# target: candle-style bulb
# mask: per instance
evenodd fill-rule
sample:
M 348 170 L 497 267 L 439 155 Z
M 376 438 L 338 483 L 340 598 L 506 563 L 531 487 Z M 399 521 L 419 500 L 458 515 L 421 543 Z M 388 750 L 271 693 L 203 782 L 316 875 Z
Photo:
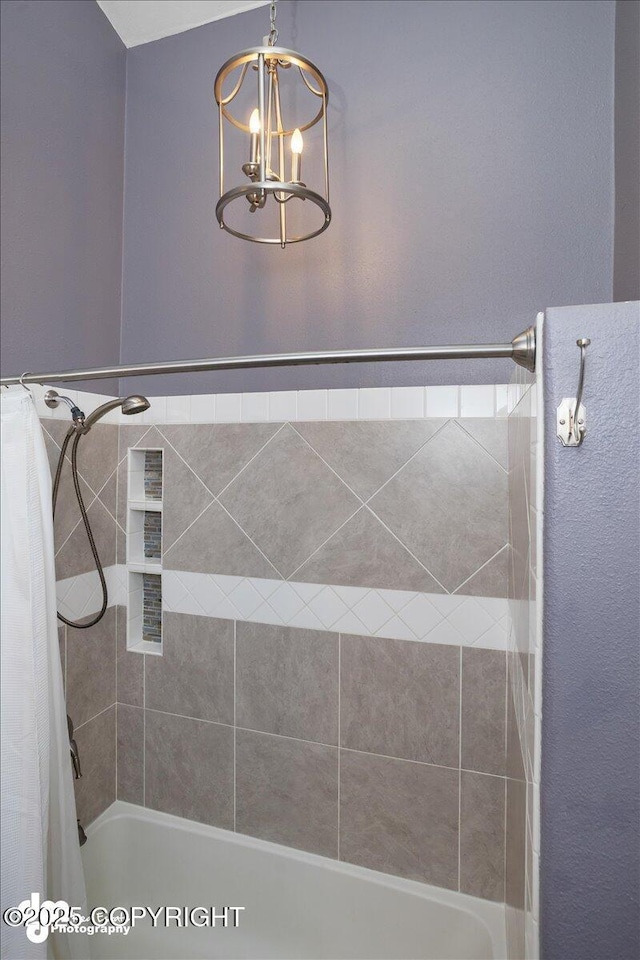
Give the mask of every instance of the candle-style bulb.
M 291 178 L 292 182 L 300 182 L 301 162 L 301 155 L 303 148 L 303 138 L 299 129 L 295 127 L 291 139 L 292 165 L 292 171 Z
M 295 128 L 292 135 L 291 144 L 291 150 L 293 154 L 301 155 L 303 148 L 303 138 L 299 128 Z
M 250 138 L 250 164 L 256 165 L 258 163 L 259 149 L 259 137 L 261 126 L 259 109 L 255 108 L 251 113 L 249 122 Z

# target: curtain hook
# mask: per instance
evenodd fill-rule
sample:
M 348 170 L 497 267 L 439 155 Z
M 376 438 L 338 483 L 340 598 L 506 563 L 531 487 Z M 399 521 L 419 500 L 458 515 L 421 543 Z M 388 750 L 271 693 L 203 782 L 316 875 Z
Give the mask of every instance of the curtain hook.
M 19 385 L 23 387 L 24 390 L 32 396 L 31 390 L 23 381 L 26 376 L 32 375 L 32 372 L 26 371 L 19 377 Z

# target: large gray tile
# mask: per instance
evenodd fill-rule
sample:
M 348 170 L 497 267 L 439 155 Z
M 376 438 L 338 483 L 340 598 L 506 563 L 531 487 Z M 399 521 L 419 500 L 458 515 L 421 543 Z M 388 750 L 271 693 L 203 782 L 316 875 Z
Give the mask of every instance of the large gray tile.
M 144 705 L 144 656 L 138 653 L 128 652 L 126 645 L 126 627 L 127 607 L 122 605 L 116 608 L 116 624 L 117 636 L 116 659 L 116 699 L 120 703 L 141 707 Z
M 290 576 L 359 506 L 360 502 L 289 425 L 285 426 L 221 495 L 220 500 L 251 538 L 284 576 Z
M 57 579 L 62 579 L 95 570 L 95 563 L 84 524 L 80 522 L 58 552 L 55 559 Z M 115 561 L 116 521 L 103 505 L 99 498 L 95 498 L 87 510 L 87 514 L 101 563 L 105 567 L 112 565 Z
M 185 570 L 194 572 L 280 579 L 280 574 L 255 546 L 238 525 L 217 502 L 213 502 L 164 555 L 163 564 L 166 569 Z
M 97 423 L 87 434 L 82 435 L 77 447 L 77 457 L 78 471 L 95 493 L 100 491 L 117 467 L 118 447 L 118 427 L 114 424 Z M 71 454 L 71 443 L 68 450 Z
M 282 738 L 240 730 L 237 734 L 237 778 L 236 829 L 240 832 L 330 857 L 336 857 L 338 852 L 338 750 L 334 747 Z
M 145 710 L 145 806 L 189 819 L 233 830 L 234 730 L 227 726 Z
M 341 636 L 341 746 L 373 753 L 457 767 L 459 754 L 459 651 L 457 647 L 408 641 L 357 636 Z
M 77 449 L 77 459 L 78 473 L 96 495 L 116 469 L 118 461 L 118 426 L 111 424 L 106 424 L 98 422 L 88 433 L 81 436 Z M 45 440 L 53 474 L 64 439 L 71 423 L 70 420 L 41 420 L 45 433 Z M 73 435 L 67 447 L 64 471 L 71 474 L 71 459 L 73 440 Z M 54 441 L 55 447 L 48 442 L 49 437 Z
M 77 816 L 85 828 L 116 799 L 116 709 L 114 705 L 74 731 L 79 753 L 83 777 L 74 781 L 76 797 Z
M 358 421 L 297 423 L 295 428 L 358 496 L 366 500 L 371 496 L 430 439 L 445 421 L 439 420 L 420 420 L 416 421 Z
M 330 632 L 274 626 L 266 624 L 237 622 L 236 647 L 236 689 L 238 726 L 275 734 L 332 744 L 337 744 L 338 718 L 338 635 Z
M 54 518 L 54 541 L 56 553 L 58 552 L 72 532 L 83 521 L 73 482 L 70 465 L 65 462 L 61 475 L 57 494 Z M 80 476 L 79 484 L 85 508 L 88 510 L 95 500 L 94 495 L 84 480 Z
M 507 508 L 507 474 L 456 422 L 450 422 L 370 501 L 371 508 L 390 528 L 447 590 L 453 591 L 506 544 L 508 537 Z
M 508 571 L 509 549 L 508 545 L 500 550 L 494 557 L 472 576 L 456 589 L 456 593 L 465 595 L 506 598 L 508 594 Z
M 295 574 L 295 580 L 308 582 L 441 593 L 443 589 L 428 572 L 384 526 L 367 507 L 363 507 L 328 540 Z
M 121 424 L 118 428 L 118 463 L 127 458 L 127 449 L 142 446 L 141 442 L 144 436 L 153 429 L 150 425 L 134 421 L 133 423 Z
M 149 708 L 201 719 L 233 724 L 234 710 L 234 623 L 229 620 L 165 612 L 163 627 L 163 656 L 145 656 L 145 704 Z
M 504 902 L 504 848 L 505 826 L 505 780 L 499 777 L 462 771 L 461 778 L 460 865 L 460 888 L 462 892 L 486 899 Z
M 506 684 L 506 654 L 502 651 L 462 647 L 462 706 L 461 759 L 463 768 L 498 775 L 505 774 L 505 706 Z
M 115 702 L 116 648 L 116 635 L 115 608 L 111 607 L 99 623 L 87 629 L 67 628 L 67 709 L 76 727 L 83 724 Z
M 217 495 L 239 472 L 277 431 L 280 424 L 263 423 L 259 424 L 228 424 L 164 425 L 159 429 L 195 473 L 206 485 L 213 494 Z
M 458 771 L 401 760 L 385 758 L 342 750 L 341 755 L 341 786 L 340 807 L 341 859 L 384 872 L 453 889 L 458 887 Z
M 124 704 L 117 704 L 117 799 L 143 805 L 144 799 L 144 710 L 138 707 L 129 706 Z
M 521 909 L 524 907 L 525 886 L 525 842 L 526 820 L 526 785 L 525 781 L 508 779 L 507 784 L 506 817 L 505 900 L 510 906 Z
M 207 489 L 172 449 L 163 442 L 164 451 L 163 460 L 164 475 L 163 486 L 163 547 L 165 551 L 174 543 L 212 501 L 211 495 Z M 151 447 L 160 446 L 161 443 L 149 442 L 149 435 L 144 435 L 143 444 Z
M 43 429 L 60 449 L 62 445 L 66 434 L 72 425 L 72 421 L 69 414 L 69 418 L 64 420 L 45 418 L 41 418 L 40 422 Z M 69 452 L 70 454 L 70 445 Z
M 508 418 L 462 418 L 457 421 L 467 433 L 471 436 L 506 470 L 508 466 Z

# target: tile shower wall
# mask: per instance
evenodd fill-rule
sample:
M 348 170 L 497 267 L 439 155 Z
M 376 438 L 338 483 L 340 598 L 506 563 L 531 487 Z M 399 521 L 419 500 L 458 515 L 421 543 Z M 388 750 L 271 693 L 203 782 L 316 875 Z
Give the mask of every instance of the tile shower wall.
M 111 606 L 99 624 L 87 629 L 74 629 L 59 622 L 59 638 L 68 712 L 75 724 L 75 734 L 81 758 L 83 777 L 75 783 L 78 815 L 82 823 L 88 824 L 116 798 L 116 610 Z M 69 584 L 58 607 L 69 619 L 76 620 L 100 608 L 100 589 L 94 563 L 73 489 L 70 462 L 66 462 L 62 475 L 54 525 L 55 556 L 57 579 Z M 78 452 L 78 467 L 80 487 L 104 567 L 113 571 L 116 557 L 116 494 L 118 435 L 118 425 L 99 423 L 81 441 Z M 63 420 L 48 416 L 41 419 L 53 477 L 57 466 L 61 445 L 69 426 L 68 417 Z M 109 576 L 111 597 L 118 595 L 113 576 Z
M 509 497 L 510 543 L 509 586 L 510 629 L 508 654 L 507 725 L 507 778 L 505 890 L 508 954 L 510 959 L 523 958 L 534 960 L 539 956 L 538 919 L 539 915 L 539 765 L 541 658 L 538 617 L 539 581 L 538 534 L 540 524 L 537 467 L 539 460 L 537 412 L 538 386 L 524 371 L 518 371 L 512 383 L 509 422 Z
M 143 657 L 125 651 L 123 607 L 118 608 L 118 796 L 123 799 L 314 852 L 499 901 L 504 899 L 506 638 L 493 650 L 507 596 L 507 418 L 418 418 L 413 420 L 305 421 L 120 426 L 120 491 L 125 490 L 125 452 L 130 445 L 164 450 L 163 533 L 164 655 Z
M 88 690 L 80 729 L 90 750 L 117 733 L 117 788 L 112 773 L 113 746 L 106 751 L 107 763 L 80 782 L 79 806 L 86 821 L 95 817 L 113 796 L 334 857 L 500 901 L 504 900 L 506 637 L 504 618 L 508 583 L 507 424 L 491 404 L 481 407 L 483 388 L 465 388 L 462 419 L 459 388 L 441 388 L 430 404 L 441 416 L 426 418 L 413 397 L 382 391 L 392 403 L 368 411 L 366 397 L 348 409 L 366 419 L 195 424 L 122 424 L 115 449 L 117 500 L 114 507 L 113 597 L 120 598 L 116 575 L 125 559 L 126 457 L 129 446 L 164 450 L 163 579 L 189 585 L 187 600 L 164 596 L 164 656 L 143 656 L 126 650 L 126 609 L 111 609 L 98 639 L 84 646 L 70 629 L 63 641 L 68 677 L 78 656 L 101 656 L 101 684 L 115 674 L 115 695 Z M 269 408 L 292 416 L 312 400 L 283 394 Z M 315 416 L 345 408 L 350 398 L 329 394 Z M 63 589 L 81 591 L 84 577 L 69 578 Z M 262 410 L 248 402 L 244 415 Z

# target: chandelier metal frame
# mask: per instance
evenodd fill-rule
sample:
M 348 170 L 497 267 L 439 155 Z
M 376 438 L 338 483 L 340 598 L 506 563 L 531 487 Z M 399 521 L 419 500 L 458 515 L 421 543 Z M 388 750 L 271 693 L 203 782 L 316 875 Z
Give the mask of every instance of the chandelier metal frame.
M 286 245 L 313 238 L 325 231 L 330 223 L 327 111 L 328 87 L 323 74 L 309 59 L 294 51 L 275 45 L 278 34 L 275 28 L 275 3 L 271 4 L 271 31 L 264 45 L 246 49 L 227 60 L 216 76 L 214 92 L 219 111 L 219 179 L 220 197 L 216 206 L 216 216 L 220 227 L 238 238 L 259 243 Z M 298 177 L 293 179 L 295 161 L 292 154 L 291 178 L 286 175 L 286 145 L 289 141 L 295 154 L 293 136 L 297 135 L 301 144 L 301 133 L 320 123 L 322 124 L 323 174 L 323 193 L 311 188 L 299 178 L 300 157 L 297 162 Z M 230 225 L 225 218 L 226 207 L 244 197 L 252 214 L 262 210 L 270 199 L 279 205 L 278 232 L 276 236 L 266 236 L 242 231 Z M 320 101 L 318 109 L 314 116 L 293 125 L 284 123 L 280 98 L 281 74 L 290 72 L 289 76 L 299 75 L 307 90 Z M 225 189 L 225 127 L 227 123 L 251 137 L 257 137 L 249 161 L 243 164 L 242 170 L 248 182 Z M 287 203 L 293 199 L 308 201 L 320 209 L 323 218 L 320 227 L 299 235 L 287 235 Z M 253 72 L 257 78 L 257 115 L 260 120 L 257 136 L 251 125 L 233 114 L 232 106 L 247 79 Z M 241 72 L 229 92 L 225 92 L 225 82 L 237 69 Z

